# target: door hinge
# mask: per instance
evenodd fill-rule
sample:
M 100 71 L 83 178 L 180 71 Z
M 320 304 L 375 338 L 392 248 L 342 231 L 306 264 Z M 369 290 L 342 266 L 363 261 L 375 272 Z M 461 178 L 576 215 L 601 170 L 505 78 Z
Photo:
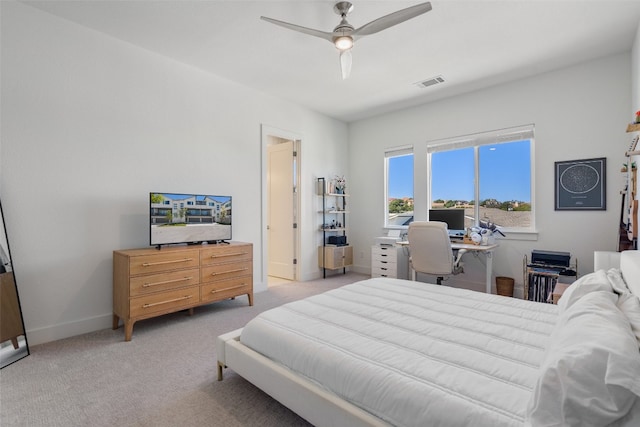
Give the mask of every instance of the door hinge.
M 297 157 L 297 151 L 293 151 L 293 157 Z
M 293 264 L 296 265 L 297 263 L 297 259 L 294 258 L 293 260 Z
M 296 229 L 297 229 L 297 223 L 293 223 L 293 228 Z

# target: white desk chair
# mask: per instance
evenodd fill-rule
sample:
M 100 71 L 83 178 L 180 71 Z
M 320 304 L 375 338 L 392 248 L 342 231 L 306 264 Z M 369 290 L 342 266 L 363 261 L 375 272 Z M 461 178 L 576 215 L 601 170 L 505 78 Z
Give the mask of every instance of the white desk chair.
M 412 280 L 416 281 L 416 272 L 433 275 L 437 275 L 437 284 L 441 285 L 443 280 L 448 276 L 457 274 L 462 272 L 462 266 L 460 259 L 465 250 L 463 249 L 459 250 L 455 259 L 453 253 L 446 223 L 435 221 L 415 221 L 409 224 L 408 237 L 410 256 L 410 264 L 412 276 Z

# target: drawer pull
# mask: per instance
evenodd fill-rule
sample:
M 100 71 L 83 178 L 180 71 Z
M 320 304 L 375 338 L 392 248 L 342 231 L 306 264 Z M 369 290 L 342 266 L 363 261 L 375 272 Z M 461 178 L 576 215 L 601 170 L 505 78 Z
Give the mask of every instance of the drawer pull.
M 188 281 L 192 279 L 192 276 L 187 276 L 189 277 L 186 277 L 175 279 L 157 282 L 148 283 L 144 283 L 143 286 L 145 288 L 160 285 L 184 281 Z
M 162 261 L 150 263 L 149 262 L 141 264 L 144 267 L 149 267 L 159 265 L 163 265 L 175 263 L 179 263 L 188 262 L 193 260 L 193 258 L 186 258 L 177 260 Z
M 212 271 L 211 276 L 215 276 L 221 274 L 226 274 L 231 273 L 245 271 L 249 269 L 246 267 L 242 268 L 217 272 L 213 272 Z
M 249 253 L 245 251 L 243 252 L 226 253 L 220 254 L 215 254 L 211 255 L 211 258 L 225 257 L 236 256 L 245 255 Z
M 155 303 L 148 303 L 143 305 L 143 308 L 149 308 L 155 306 L 184 300 L 192 298 L 192 295 L 189 295 L 185 296 L 169 300 Z
M 221 289 L 215 289 L 210 292 L 212 294 L 214 294 L 218 292 L 222 292 L 240 288 L 244 287 L 248 284 L 244 283 L 243 284 L 231 287 L 229 287 Z

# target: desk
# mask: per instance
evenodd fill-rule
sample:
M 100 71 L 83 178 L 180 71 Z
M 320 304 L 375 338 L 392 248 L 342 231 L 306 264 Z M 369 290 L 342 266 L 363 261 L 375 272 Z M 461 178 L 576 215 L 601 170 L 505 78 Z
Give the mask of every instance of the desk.
M 451 246 L 453 250 L 464 250 L 470 252 L 476 252 L 483 253 L 486 257 L 487 261 L 486 266 L 486 273 L 485 292 L 491 295 L 492 283 L 492 263 L 493 253 L 494 249 L 498 247 L 498 244 L 484 245 L 478 245 L 463 243 L 451 242 Z M 409 245 L 408 241 L 397 242 L 398 245 L 405 246 Z

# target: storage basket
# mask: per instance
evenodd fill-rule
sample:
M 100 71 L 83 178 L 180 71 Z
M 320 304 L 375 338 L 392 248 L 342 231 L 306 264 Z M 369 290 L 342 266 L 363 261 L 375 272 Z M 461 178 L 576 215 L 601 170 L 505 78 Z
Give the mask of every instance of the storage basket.
M 513 297 L 514 287 L 514 279 L 509 277 L 496 276 L 496 290 L 498 295 Z

